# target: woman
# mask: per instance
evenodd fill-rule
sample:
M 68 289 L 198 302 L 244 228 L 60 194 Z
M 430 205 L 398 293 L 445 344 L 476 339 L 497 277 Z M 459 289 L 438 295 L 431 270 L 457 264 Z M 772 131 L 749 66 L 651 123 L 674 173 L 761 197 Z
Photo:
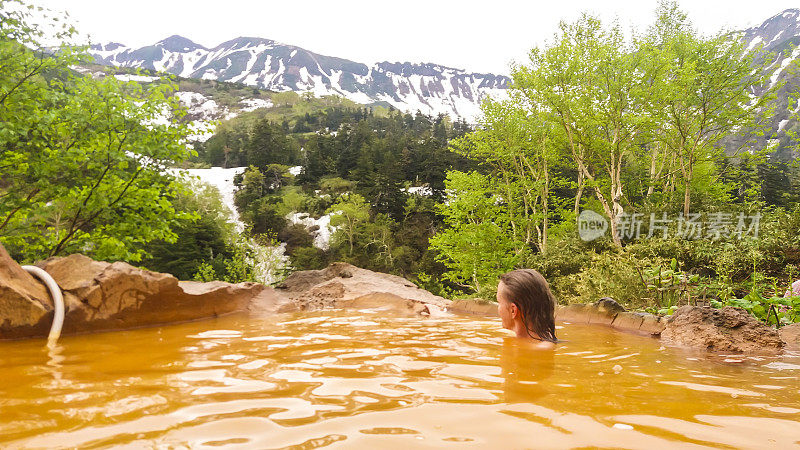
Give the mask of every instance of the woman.
M 554 348 L 556 341 L 554 317 L 555 302 L 547 282 L 539 272 L 531 269 L 519 269 L 501 275 L 497 291 L 498 311 L 503 327 L 514 332 L 518 338 L 531 342 L 538 348 L 549 349 Z

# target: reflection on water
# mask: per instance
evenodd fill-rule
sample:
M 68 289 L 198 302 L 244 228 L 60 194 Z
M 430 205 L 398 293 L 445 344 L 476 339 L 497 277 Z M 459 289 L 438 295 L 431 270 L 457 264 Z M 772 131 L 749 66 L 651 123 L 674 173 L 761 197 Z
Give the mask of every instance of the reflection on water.
M 555 351 L 531 349 L 531 345 L 514 337 L 507 337 L 503 339 L 500 367 L 502 371 L 504 399 L 507 403 L 514 403 L 535 402 L 547 393 L 547 380 L 553 375 Z
M 553 351 L 533 350 L 502 331 L 497 320 L 466 318 L 429 319 L 384 317 L 384 313 L 366 310 L 357 312 L 326 312 L 276 316 L 270 319 L 235 317 L 160 328 L 62 338 L 57 348 L 43 348 L 43 341 L 0 342 L 0 446 L 4 448 L 115 447 L 278 448 L 359 447 L 363 448 L 450 447 L 562 448 L 567 447 L 781 447 L 800 446 L 800 355 L 777 357 L 708 356 L 662 347 L 654 339 L 618 333 L 604 328 L 565 324 L 558 334 L 564 341 Z

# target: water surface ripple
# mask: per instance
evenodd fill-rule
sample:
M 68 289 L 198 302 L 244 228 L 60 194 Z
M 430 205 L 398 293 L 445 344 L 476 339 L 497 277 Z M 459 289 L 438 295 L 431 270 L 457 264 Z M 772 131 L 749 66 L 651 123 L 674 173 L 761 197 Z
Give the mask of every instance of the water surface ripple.
M 615 332 L 602 327 L 561 324 L 557 332 L 563 341 L 554 352 L 531 351 L 501 330 L 497 320 L 459 317 L 436 319 L 389 317 L 377 310 L 280 315 L 262 320 L 238 316 L 166 327 L 63 338 L 55 350 L 42 349 L 42 341 L 0 342 L 0 445 L 4 448 L 280 448 L 309 449 L 321 447 L 374 448 L 443 447 L 464 448 L 665 447 L 800 447 L 800 354 L 775 357 L 712 356 L 659 346 L 658 340 Z

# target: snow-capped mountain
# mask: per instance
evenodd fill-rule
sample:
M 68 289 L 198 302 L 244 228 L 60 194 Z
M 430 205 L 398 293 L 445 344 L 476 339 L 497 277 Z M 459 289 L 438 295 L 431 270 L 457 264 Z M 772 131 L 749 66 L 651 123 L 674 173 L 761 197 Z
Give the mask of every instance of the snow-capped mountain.
M 470 120 L 478 115 L 480 102 L 486 95 L 503 95 L 510 80 L 506 76 L 491 74 L 473 73 L 434 64 L 419 64 L 382 62 L 370 66 L 344 59 L 320 55 L 298 47 L 260 38 L 241 37 L 223 43 L 210 49 L 176 35 L 149 46 L 136 49 L 113 43 L 92 46 L 90 52 L 99 63 L 112 66 L 141 68 L 170 73 L 184 77 L 236 82 L 274 91 L 312 92 L 317 96 L 336 94 L 362 104 L 384 102 L 400 110 L 412 112 L 419 110 L 426 114 L 445 113 Z
M 795 119 L 790 118 L 792 113 L 797 111 L 800 105 L 792 105 L 791 93 L 797 91 L 800 86 L 800 72 L 793 68 L 794 64 L 800 56 L 800 9 L 788 9 L 762 22 L 760 26 L 746 29 L 737 34 L 743 39 L 748 50 L 757 50 L 761 45 L 761 51 L 775 54 L 775 59 L 768 69 L 770 76 L 769 83 L 773 85 L 784 80 L 786 82 L 777 95 L 775 112 L 772 121 L 772 132 L 779 143 L 779 152 L 784 154 L 786 159 L 791 158 L 790 146 L 793 142 L 786 132 L 800 127 Z M 769 142 L 765 139 L 756 146 L 761 148 Z M 761 95 L 758 89 L 754 94 Z
M 749 50 L 753 50 L 757 44 L 764 44 L 764 50 L 776 49 L 780 47 L 787 48 L 788 41 L 795 39 L 800 35 L 800 9 L 788 9 L 762 22 L 760 26 L 747 29 L 741 32 L 741 35 L 748 45 Z

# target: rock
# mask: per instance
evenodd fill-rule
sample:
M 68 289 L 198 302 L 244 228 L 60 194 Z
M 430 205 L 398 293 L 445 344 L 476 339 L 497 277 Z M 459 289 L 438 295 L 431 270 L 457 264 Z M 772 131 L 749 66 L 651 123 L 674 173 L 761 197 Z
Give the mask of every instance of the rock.
M 402 312 L 411 312 L 417 314 L 434 314 L 425 305 L 433 305 L 438 312 L 450 306 L 451 302 L 418 287 L 413 283 L 399 276 L 369 271 L 343 262 L 338 262 L 330 264 L 326 269 L 295 272 L 277 286 L 277 290 L 286 295 L 296 307 L 303 310 L 310 309 L 335 308 L 347 307 L 352 308 L 362 308 L 385 307 Z
M 62 335 L 97 331 L 126 329 L 203 319 L 246 310 L 256 301 L 263 305 L 280 303 L 280 297 L 269 287 L 255 283 L 232 284 L 221 282 L 202 283 L 187 281 L 180 282 L 172 275 L 143 270 L 122 262 L 111 263 L 95 261 L 85 256 L 76 254 L 66 257 L 49 259 L 37 264 L 54 278 L 64 293 L 66 312 Z M 27 336 L 42 336 L 46 333 L 34 333 Z
M 621 329 L 627 331 L 631 330 L 638 331 L 644 322 L 645 314 L 636 312 L 628 312 L 626 311 L 618 313 L 612 325 L 613 328 Z
M 589 318 L 593 311 L 591 304 L 571 304 L 563 306 L 556 305 L 555 316 L 556 320 L 564 321 L 572 323 L 589 323 Z
M 0 244 L 0 338 L 19 338 L 31 335 L 45 335 L 49 332 L 53 308 L 49 293 L 43 284 L 27 272 L 9 256 L 4 247 Z
M 656 316 L 652 314 L 642 313 L 643 317 L 643 321 L 639 329 L 640 332 L 648 334 L 655 336 L 660 336 L 663 332 L 666 326 L 666 320 L 662 317 Z
M 614 300 L 608 297 L 603 297 L 591 306 L 589 318 L 588 322 L 594 324 L 611 325 L 615 320 L 618 314 L 625 311 L 625 308 L 620 305 Z
M 559 321 L 580 324 L 590 324 L 610 326 L 621 331 L 658 337 L 664 329 L 665 321 L 660 317 L 648 313 L 630 312 L 611 298 L 606 297 L 592 304 L 581 304 L 555 305 L 555 318 Z M 459 300 L 453 301 L 448 309 L 452 312 L 462 314 L 467 314 L 497 317 L 497 304 L 483 302 L 485 301 L 477 300 Z
M 62 334 L 71 334 L 159 325 L 210 318 L 241 311 L 257 314 L 264 314 L 301 309 L 335 307 L 392 309 L 395 313 L 437 317 L 445 315 L 450 301 L 432 294 L 401 277 L 368 271 L 345 263 L 334 263 L 324 270 L 299 272 L 288 277 L 278 290 L 256 283 L 231 284 L 222 282 L 203 283 L 177 280 L 172 275 L 147 271 L 122 262 L 111 263 L 93 260 L 83 255 L 72 255 L 67 257 L 53 258 L 41 262 L 37 265 L 50 274 L 60 286 L 64 295 L 66 311 Z M 47 336 L 52 316 L 52 306 L 48 303 L 49 295 L 44 286 L 28 274 L 0 247 L 0 319 L 0 339 Z
M 418 316 L 418 315 L 431 316 L 431 311 L 427 306 L 433 306 L 422 302 L 410 300 L 390 293 L 381 292 L 367 294 L 353 299 L 341 299 L 336 302 L 336 308 L 363 309 L 373 309 L 383 311 L 390 311 L 396 314 L 408 316 Z
M 663 318 L 652 314 L 640 312 L 626 312 L 619 312 L 611 325 L 613 328 L 628 332 L 653 336 L 654 337 L 659 337 L 665 326 L 665 322 Z
M 564 306 L 557 306 L 556 311 L 557 320 L 574 323 L 597 324 L 610 326 L 621 331 L 658 337 L 664 327 L 664 321 L 659 317 L 648 313 L 632 312 L 626 311 L 624 307 L 611 298 L 605 297 L 592 304 L 572 304 Z
M 800 323 L 795 323 L 793 324 L 784 326 L 779 329 L 779 334 L 781 338 L 786 344 L 785 350 L 800 351 Z
M 459 314 L 465 314 L 492 317 L 498 317 L 497 303 L 491 303 L 478 299 L 465 300 L 454 300 L 447 309 L 450 311 Z
M 664 343 L 672 345 L 683 346 L 717 352 L 742 353 L 769 353 L 773 354 L 781 351 L 785 344 L 776 330 L 760 322 L 746 311 L 739 308 L 727 307 L 716 309 L 708 307 L 686 306 L 680 308 L 668 319 L 664 330 L 661 334 Z

